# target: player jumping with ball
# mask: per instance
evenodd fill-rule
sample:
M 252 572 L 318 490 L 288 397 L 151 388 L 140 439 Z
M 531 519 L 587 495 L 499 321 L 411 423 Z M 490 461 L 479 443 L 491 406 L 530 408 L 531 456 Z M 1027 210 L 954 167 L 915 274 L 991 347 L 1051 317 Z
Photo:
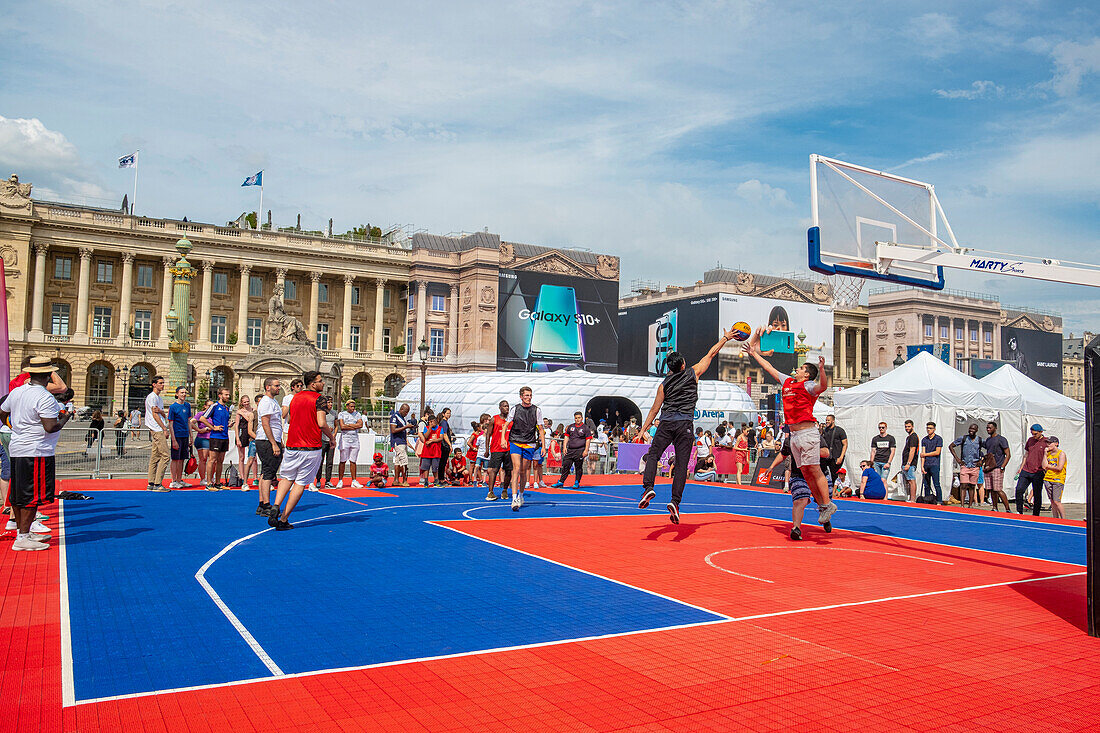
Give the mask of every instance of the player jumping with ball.
M 825 372 L 825 361 L 823 356 L 819 357 L 817 366 L 808 362 L 799 366 L 793 377 L 785 377 L 762 356 L 760 349 L 760 340 L 765 331 L 761 326 L 755 330 L 746 348 L 756 360 L 781 386 L 785 421 L 790 430 L 790 449 L 794 465 L 800 469 L 818 505 L 820 524 L 825 525 L 838 507 L 830 498 L 828 484 L 820 466 L 820 433 L 813 412 L 813 407 L 819 395 L 828 388 L 828 378 Z

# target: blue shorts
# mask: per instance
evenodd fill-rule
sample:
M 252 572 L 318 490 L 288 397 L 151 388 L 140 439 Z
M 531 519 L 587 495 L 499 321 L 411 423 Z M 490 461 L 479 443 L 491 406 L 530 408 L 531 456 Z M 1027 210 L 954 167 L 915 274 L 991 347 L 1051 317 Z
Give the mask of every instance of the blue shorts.
M 532 446 L 524 448 L 519 445 L 514 443 L 510 443 L 510 455 L 519 455 L 524 460 L 530 460 L 534 461 L 539 460 L 540 450 L 537 446 Z
M 194 448 L 197 450 L 209 450 L 210 446 L 209 439 L 208 437 L 197 437 L 194 442 Z
M 246 457 L 251 458 L 256 456 L 256 444 L 255 440 L 250 440 L 247 448 Z
M 476 459 L 476 465 L 483 469 L 488 469 L 489 459 L 486 457 L 480 457 Z
M 813 495 L 806 481 L 802 477 L 792 473 L 789 484 L 791 494 L 792 502 L 801 499 L 813 500 Z
M 0 443 L 0 479 L 6 481 L 10 481 L 11 477 L 11 462 L 7 451 L 4 446 Z
M 902 469 L 902 473 L 903 473 L 906 480 L 916 481 L 916 470 L 915 466 L 911 466 L 907 469 Z

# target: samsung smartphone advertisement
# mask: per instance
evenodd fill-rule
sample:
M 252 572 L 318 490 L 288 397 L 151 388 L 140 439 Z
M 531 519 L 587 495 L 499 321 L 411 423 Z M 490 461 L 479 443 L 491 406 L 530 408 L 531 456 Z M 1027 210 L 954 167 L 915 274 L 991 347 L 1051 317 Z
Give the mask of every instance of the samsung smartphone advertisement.
M 1029 378 L 1059 393 L 1063 392 L 1062 373 L 1062 334 L 1014 327 L 1001 327 L 1001 358 Z
M 618 342 L 618 282 L 579 278 L 542 272 L 502 270 L 499 277 L 500 307 L 498 314 L 497 369 L 511 371 L 553 371 L 568 367 L 578 367 L 594 372 L 615 373 L 617 368 Z
M 805 361 L 817 362 L 819 356 L 823 356 L 830 369 L 833 362 L 833 312 L 830 306 L 723 293 L 720 300 L 718 329 L 712 335 L 718 339 L 723 328 L 729 329 L 736 322 L 744 321 L 753 329 L 771 326 L 774 330 L 761 339 L 761 351 L 772 353 L 767 358 L 778 371 L 789 375 L 798 364 L 798 350 L 807 348 Z M 721 353 L 726 356 L 735 356 L 741 352 L 741 343 L 731 341 Z M 772 377 L 765 374 L 765 382 L 773 383 Z
M 680 351 L 691 364 L 703 356 L 716 340 L 713 336 L 718 316 L 718 295 L 710 295 L 630 308 L 619 311 L 619 323 L 621 334 L 619 345 L 619 374 L 664 377 L 668 373 L 666 359 L 671 352 Z M 717 364 L 713 362 L 704 379 L 717 379 Z

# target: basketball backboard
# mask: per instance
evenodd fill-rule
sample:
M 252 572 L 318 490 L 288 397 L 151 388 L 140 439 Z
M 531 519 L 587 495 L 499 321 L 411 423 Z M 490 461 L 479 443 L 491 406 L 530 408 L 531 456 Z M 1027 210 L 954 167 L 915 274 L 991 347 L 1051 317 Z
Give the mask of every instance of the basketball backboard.
M 889 281 L 936 289 L 944 288 L 943 270 L 941 266 L 919 262 L 922 251 L 936 253 L 957 248 L 953 235 L 937 199 L 932 185 L 817 155 L 810 155 L 811 181 L 812 225 L 808 231 L 809 265 L 812 270 L 827 275 L 843 275 Z M 913 250 L 912 257 L 903 261 L 882 259 L 879 255 L 879 243 L 900 245 Z

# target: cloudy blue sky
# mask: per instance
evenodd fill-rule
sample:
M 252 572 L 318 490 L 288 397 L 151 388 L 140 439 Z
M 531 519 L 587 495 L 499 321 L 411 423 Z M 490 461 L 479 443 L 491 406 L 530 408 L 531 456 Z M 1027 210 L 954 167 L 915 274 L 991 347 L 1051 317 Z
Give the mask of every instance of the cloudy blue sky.
M 93 3 L 40 0 L 0 14 L 5 62 L 0 78 L 0 173 L 16 172 L 43 197 L 116 205 L 131 186 L 130 172 L 117 170 L 117 156 L 141 148 L 139 213 L 221 223 L 257 206 L 256 190 L 238 188 L 244 176 L 265 169 L 265 206 L 283 226 L 301 212 L 303 225 L 320 229 L 331 216 L 338 232 L 357 224 L 406 225 L 439 233 L 487 228 L 512 241 L 588 248 L 622 256 L 624 291 L 635 278 L 690 284 L 715 263 L 769 273 L 805 271 L 805 229 L 809 218 L 808 155 L 815 152 L 933 182 L 960 242 L 976 247 L 1097 262 L 1100 239 L 1100 11 L 1095 4 L 1028 2 L 595 2 L 555 1 L 362 3 L 135 2 Z M 949 287 L 995 293 L 1004 301 L 1064 313 L 1067 330 L 1100 329 L 1100 293 L 1091 289 L 949 272 Z

